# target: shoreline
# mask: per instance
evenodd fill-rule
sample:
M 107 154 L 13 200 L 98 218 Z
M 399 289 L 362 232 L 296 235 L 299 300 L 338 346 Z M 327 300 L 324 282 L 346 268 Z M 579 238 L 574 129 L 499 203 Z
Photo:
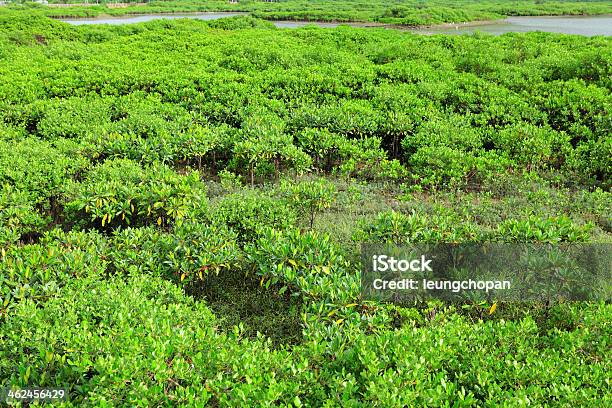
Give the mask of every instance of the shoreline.
M 469 27 L 475 27 L 484 25 L 499 24 L 503 23 L 508 17 L 504 17 L 499 19 L 493 20 L 477 20 L 466 22 L 458 22 L 444 23 L 429 25 L 408 25 L 388 24 L 384 27 L 395 28 L 399 28 L 409 30 L 415 30 L 438 29 L 452 28 Z
M 69 15 L 53 16 L 46 16 L 49 18 L 57 20 L 58 19 L 90 20 L 99 19 L 116 19 L 146 16 L 171 15 L 183 15 L 188 16 L 206 14 L 232 14 L 237 16 L 242 15 L 249 15 L 249 12 L 237 11 L 236 12 L 230 11 L 200 11 L 196 12 L 164 12 L 140 13 L 142 12 L 118 14 L 119 15 L 102 13 L 92 16 L 87 16 L 85 17 Z
M 574 18 L 597 17 L 612 17 L 612 13 L 601 14 L 539 15 L 504 16 L 498 19 L 477 20 L 462 22 L 451 22 L 435 24 L 421 25 L 408 25 L 370 21 L 350 21 L 328 20 L 284 20 L 270 19 L 259 17 L 260 19 L 274 23 L 295 24 L 323 24 L 348 25 L 357 28 L 382 28 L 406 30 L 450 29 L 455 28 L 476 27 L 485 25 L 502 24 L 512 18 Z M 227 17 L 240 16 L 251 16 L 252 12 L 240 11 L 232 11 L 222 10 L 220 11 L 198 11 L 192 12 L 172 11 L 147 13 L 145 12 L 128 12 L 121 14 L 112 14 L 102 13 L 92 16 L 57 15 L 48 17 L 55 20 L 62 20 L 64 19 L 90 21 L 98 19 L 114 19 L 121 20 L 135 17 L 184 15 L 186 19 L 192 16 L 210 14 L 227 14 Z

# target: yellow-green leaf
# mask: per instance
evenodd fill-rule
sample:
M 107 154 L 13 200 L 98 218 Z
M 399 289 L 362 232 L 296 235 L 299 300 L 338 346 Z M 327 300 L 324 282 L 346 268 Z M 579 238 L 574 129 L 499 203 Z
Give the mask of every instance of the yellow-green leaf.
M 497 307 L 497 303 L 494 303 L 491 307 L 489 311 L 489 315 L 493 314 L 495 311 Z

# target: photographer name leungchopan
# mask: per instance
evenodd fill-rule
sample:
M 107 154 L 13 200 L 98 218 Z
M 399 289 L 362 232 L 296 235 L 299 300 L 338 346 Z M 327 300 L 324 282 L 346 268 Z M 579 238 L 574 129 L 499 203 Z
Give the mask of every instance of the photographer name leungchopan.
M 458 293 L 462 291 L 468 291 L 479 290 L 487 292 L 494 290 L 509 290 L 511 287 L 511 282 L 506 280 L 434 280 L 423 279 L 421 280 L 409 279 L 385 280 L 379 278 L 373 280 L 372 285 L 375 290 L 422 290 L 433 291 L 438 290 L 451 291 L 454 293 Z

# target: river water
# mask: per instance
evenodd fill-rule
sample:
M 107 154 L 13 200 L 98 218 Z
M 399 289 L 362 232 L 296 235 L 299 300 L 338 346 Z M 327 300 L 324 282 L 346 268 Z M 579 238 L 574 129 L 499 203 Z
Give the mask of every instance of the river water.
M 511 17 L 494 22 L 448 25 L 435 27 L 413 28 L 392 27 L 398 29 L 425 34 L 460 34 L 480 32 L 498 35 L 510 32 L 526 32 L 539 31 L 581 35 L 588 36 L 599 35 L 612 36 L 612 16 L 551 16 L 539 17 L 523 16 L 521 17 Z M 247 14 L 248 13 L 216 12 L 207 13 L 171 14 L 132 15 L 115 17 L 77 18 L 60 20 L 74 25 L 97 24 L 126 24 L 137 23 L 160 19 L 172 19 L 189 18 L 203 20 L 211 20 Z M 314 23 L 290 21 L 273 21 L 276 26 L 282 28 L 295 28 L 311 24 L 326 28 L 338 27 L 339 23 L 328 23 L 320 22 Z M 363 23 L 348 23 L 347 25 L 358 27 L 379 27 L 382 25 Z
M 479 25 L 426 28 L 418 31 L 431 34 L 445 34 L 483 32 L 498 35 L 510 32 L 527 32 L 538 31 L 581 35 L 588 36 L 601 35 L 612 36 L 612 16 L 548 16 L 540 17 L 522 16 L 520 17 L 511 17 L 491 23 Z
M 117 25 L 139 23 L 162 19 L 175 19 L 188 18 L 202 20 L 213 20 L 242 15 L 246 15 L 249 13 L 217 12 L 204 12 L 200 13 L 189 13 L 163 14 L 129 15 L 110 17 L 77 18 L 61 19 L 59 20 L 74 25 L 108 24 Z

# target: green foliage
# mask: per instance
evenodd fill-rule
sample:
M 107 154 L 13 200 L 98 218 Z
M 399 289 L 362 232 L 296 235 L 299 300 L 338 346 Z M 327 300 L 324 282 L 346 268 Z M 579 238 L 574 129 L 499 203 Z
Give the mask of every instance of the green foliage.
M 42 303 L 59 294 L 62 287 L 72 280 L 95 276 L 101 276 L 106 268 L 106 262 L 100 252 L 104 247 L 104 241 L 96 233 L 84 233 L 72 232 L 67 234 L 54 230 L 44 236 L 40 244 L 20 246 L 11 246 L 6 249 L 2 248 L 0 268 L 0 319 L 11 313 L 14 307 L 21 302 L 31 301 L 35 304 Z
M 281 188 L 291 204 L 298 209 L 302 216 L 306 216 L 309 221 L 309 226 L 312 230 L 314 223 L 316 214 L 322 210 L 330 207 L 334 201 L 336 192 L 334 184 L 323 178 L 311 180 L 300 180 L 293 182 L 286 180 L 281 184 Z
M 152 228 L 129 228 L 116 232 L 109 241 L 109 249 L 108 254 L 110 262 L 109 267 L 118 272 L 125 273 L 143 273 L 160 276 L 188 285 L 192 284 L 196 286 L 209 274 L 217 274 L 221 271 L 231 269 L 238 261 L 238 253 L 236 243 L 236 236 L 225 228 L 205 225 L 188 221 L 174 227 L 171 233 L 163 233 Z
M 507 14 L 606 11 L 604 4 L 500 2 L 368 2 L 347 1 L 307 3 L 295 0 L 283 2 L 168 1 L 119 9 L 97 6 L 61 9 L 30 5 L 0 9 L 0 386 L 69 386 L 71 399 L 64 406 L 383 406 L 609 405 L 609 304 L 584 303 L 551 305 L 499 305 L 497 313 L 479 304 L 460 309 L 433 302 L 421 310 L 362 299 L 358 245 L 365 242 L 610 242 L 610 39 L 535 33 L 498 36 L 420 36 L 389 30 L 363 30 L 352 28 L 279 30 L 251 17 L 209 22 L 185 20 L 121 26 L 76 27 L 49 20 L 42 15 L 221 9 L 249 9 L 267 18 L 358 20 L 413 24 L 492 18 Z
M 531 403 L 547 405 L 554 401 L 560 405 L 571 404 L 597 403 L 609 399 L 605 390 L 596 385 L 605 383 L 606 362 L 597 359 L 606 348 L 597 339 L 606 332 L 604 320 L 610 314 L 608 306 L 599 305 L 594 307 L 583 315 L 585 320 L 596 327 L 595 332 L 580 329 L 569 331 L 552 330 L 542 337 L 538 333 L 538 327 L 530 317 L 514 322 L 492 321 L 481 324 L 476 327 L 456 315 L 421 328 L 407 327 L 376 336 L 358 336 L 345 351 L 338 353 L 330 367 L 333 371 L 324 373 L 330 379 L 340 374 L 345 385 L 336 395 L 346 401 L 351 401 L 356 406 L 366 405 L 392 407 L 434 405 L 448 405 L 467 406 L 488 403 L 497 405 Z M 565 377 L 562 372 L 572 373 Z
M 306 171 L 310 167 L 311 158 L 292 143 L 292 137 L 284 132 L 284 123 L 277 116 L 269 114 L 256 115 L 250 117 L 243 123 L 241 139 L 234 144 L 234 167 L 248 166 L 251 185 L 254 185 L 256 172 L 264 176 L 273 173 L 276 178 L 283 166 L 293 168 L 299 173 Z
M 59 149 L 48 143 L 37 140 L 33 138 L 29 138 L 16 142 L 0 141 L 0 179 L 3 184 L 8 184 L 21 191 L 28 193 L 34 205 L 40 204 L 44 205 L 45 209 L 49 209 L 50 204 L 48 200 L 53 196 L 58 194 L 63 184 L 78 172 L 83 170 L 89 163 L 81 157 L 72 157 L 65 154 Z M 56 140 L 57 145 L 62 145 L 63 140 Z
M 235 190 L 242 186 L 242 178 L 238 175 L 226 170 L 221 170 L 218 174 L 220 181 L 221 186 L 226 190 Z
M 25 121 L 29 127 L 34 128 L 37 136 L 49 140 L 53 140 L 61 137 L 66 138 L 83 138 L 91 132 L 102 132 L 109 122 L 108 118 L 112 115 L 110 102 L 110 98 L 104 98 L 87 96 L 85 97 L 72 97 L 64 99 L 52 99 L 45 101 L 36 102 L 30 107 L 30 111 L 24 113 L 20 120 Z M 66 89 L 62 86 L 49 89 L 51 95 L 57 97 L 66 97 Z
M 590 233 L 593 228 L 593 224 L 577 225 L 567 216 L 553 217 L 542 217 L 530 216 L 525 219 L 509 219 L 500 223 L 495 230 L 488 229 L 472 222 L 462 220 L 457 216 L 438 214 L 434 216 L 424 216 L 414 213 L 407 215 L 394 211 L 380 213 L 373 221 L 362 221 L 353 238 L 359 242 L 377 242 L 401 244 L 425 242 L 430 243 L 443 242 L 454 243 L 470 241 L 537 242 L 557 243 L 562 242 L 585 242 L 590 240 Z
M 209 27 L 219 29 L 229 30 L 233 30 L 251 28 L 257 28 L 274 29 L 275 27 L 272 23 L 262 20 L 258 18 L 247 16 L 241 16 L 237 17 L 229 17 L 211 21 L 207 23 Z M 224 4 L 219 7 L 226 7 L 226 4 Z
M 305 305 L 303 317 L 305 339 L 326 347 L 327 342 L 336 347 L 344 347 L 352 338 L 365 330 L 369 332 L 378 331 L 389 325 L 390 316 L 375 305 L 360 300 L 360 270 L 342 255 L 339 248 L 325 235 L 321 235 L 313 232 L 303 233 L 296 229 L 281 231 L 270 229 L 262 229 L 256 242 L 245 247 L 246 259 L 257 275 L 261 276 L 260 286 L 277 288 L 278 293 L 288 292 L 303 299 Z
M 562 166 L 565 157 L 569 156 L 567 152 L 571 150 L 570 140 L 568 136 L 561 132 L 556 132 L 551 129 L 541 128 L 531 125 L 525 126 L 517 126 L 505 128 L 497 135 L 495 142 L 499 148 L 515 159 L 519 165 L 527 166 L 530 168 L 558 168 Z
M 36 308 L 33 302 L 24 302 L 3 332 L 1 341 L 10 348 L 3 348 L 3 363 L 0 367 L 0 375 L 11 384 L 25 386 L 32 384 L 51 387 L 57 384 L 66 384 L 70 389 L 71 400 L 74 405 L 85 399 L 94 404 L 154 404 L 169 403 L 171 399 L 162 390 L 174 390 L 189 374 L 189 354 L 195 351 L 193 347 L 205 339 L 214 338 L 214 316 L 205 306 L 185 297 L 175 286 L 158 278 L 129 278 L 127 284 L 119 279 L 104 281 L 84 279 L 69 288 L 60 299 L 50 301 L 42 308 Z M 202 386 L 199 397 L 206 401 L 214 397 Z M 184 400 L 192 393 L 174 395 L 172 399 Z M 136 381 L 134 387 L 125 387 L 124 380 Z M 204 358 L 204 354 L 195 352 L 200 358 Z M 63 322 L 57 326 L 55 320 Z
M 31 199 L 29 194 L 25 191 L 17 190 L 10 185 L 4 185 L 0 190 L 0 243 L 4 244 L 15 243 L 29 234 L 44 230 L 47 226 L 48 220 L 36 211 L 35 204 Z
M 327 171 L 333 171 L 350 177 L 354 176 L 371 179 L 382 178 L 398 179 L 406 176 L 406 172 L 397 160 L 388 160 L 387 153 L 381 146 L 381 139 L 376 137 L 369 137 L 361 139 L 349 139 L 340 135 L 332 133 L 325 128 L 321 129 L 306 128 L 297 134 L 297 145 L 312 156 L 315 167 Z
M 582 225 L 577 225 L 567 216 L 544 218 L 532 216 L 525 220 L 517 220 L 513 219 L 505 221 L 499 225 L 498 231 L 500 239 L 509 241 L 522 242 L 546 242 L 550 243 L 565 242 L 584 242 L 589 240 L 590 235 L 589 233 L 594 226 L 590 224 Z
M 351 287 L 347 276 L 341 276 L 347 273 L 348 264 L 327 237 L 312 233 L 301 234 L 296 228 L 284 232 L 272 229 L 262 229 L 255 243 L 248 245 L 245 249 L 249 262 L 254 265 L 255 269 L 264 279 L 266 285 L 273 285 L 281 283 L 297 289 L 306 296 L 317 299 L 324 298 L 337 302 L 344 302 L 349 303 L 358 292 L 358 287 L 354 286 L 352 290 L 345 290 Z M 337 279 L 347 281 L 343 284 L 338 284 Z M 352 277 L 353 286 L 356 282 L 356 277 Z
M 68 154 L 48 143 L 31 138 L 26 138 L 15 142 L 0 140 L 0 242 L 14 242 L 37 235 L 46 230 L 50 224 L 60 216 L 59 197 L 64 184 L 73 176 L 84 169 L 88 163 L 84 158 Z M 58 139 L 57 144 L 62 146 L 63 141 Z
M 482 131 L 470 125 L 470 116 L 466 116 L 453 114 L 435 118 L 423 124 L 415 134 L 402 140 L 402 146 L 404 153 L 409 157 L 424 147 L 430 146 L 435 147 L 443 147 L 454 148 L 462 151 L 469 152 L 477 151 L 483 145 L 483 136 Z
M 233 230 L 238 236 L 240 241 L 244 243 L 253 241 L 257 236 L 260 228 L 269 227 L 282 230 L 295 225 L 297 218 L 297 213 L 284 202 L 257 190 L 244 190 L 237 193 L 230 194 L 223 197 L 211 207 L 209 218 L 212 223 L 225 226 Z
M 0 374 L 10 384 L 18 386 L 69 384 L 70 405 L 94 404 L 133 405 L 199 404 L 214 403 L 224 406 L 278 403 L 300 405 L 400 406 L 445 403 L 451 404 L 512 403 L 530 402 L 544 405 L 554 399 L 562 404 L 606 403 L 609 399 L 605 389 L 607 344 L 600 339 L 606 335 L 606 323 L 610 317 L 610 308 L 602 304 L 573 312 L 584 327 L 566 331 L 555 329 L 541 335 L 533 319 L 528 317 L 516 322 L 490 321 L 476 327 L 457 315 L 443 316 L 424 327 L 407 327 L 373 336 L 360 334 L 343 348 L 332 347 L 321 355 L 322 343 L 299 347 L 291 351 L 273 351 L 267 342 L 240 340 L 240 329 L 228 335 L 215 332 L 215 318 L 203 304 L 185 296 L 174 286 L 157 278 L 131 277 L 125 281 L 115 278 L 103 281 L 84 279 L 72 284 L 61 296 L 38 308 L 31 302 L 21 303 L 0 334 L 2 342 Z
M 512 166 L 511 162 L 505 157 L 494 152 L 489 152 L 477 155 L 461 151 L 450 147 L 441 146 L 439 147 L 424 147 L 410 157 L 409 163 L 414 170 L 413 176 L 420 185 L 438 188 L 464 188 L 481 184 L 483 180 L 487 180 L 496 176 Z
M 610 183 L 612 172 L 612 165 L 609 158 L 612 153 L 612 139 L 608 137 L 595 140 L 591 140 L 582 144 L 576 149 L 575 154 L 570 160 L 572 164 L 579 172 L 579 174 L 587 174 L 601 179 L 603 187 L 609 190 L 611 186 Z
M 438 215 L 431 217 L 421 215 L 414 213 L 407 215 L 394 211 L 380 213 L 372 222 L 363 221 L 355 232 L 354 239 L 360 242 L 376 242 L 402 244 L 424 242 L 432 243 L 439 242 L 446 242 L 451 243 L 483 240 L 486 236 L 484 231 L 478 226 L 468 222 L 464 222 L 452 216 Z
M 145 168 L 130 160 L 118 159 L 105 162 L 90 171 L 83 182 L 74 184 L 69 190 L 66 211 L 70 220 L 76 223 L 84 212 L 97 227 L 108 228 L 130 225 L 169 225 L 176 221 L 199 214 L 206 209 L 205 189 L 196 172 L 184 176 L 179 175 L 171 169 L 163 165 L 155 165 Z
M 126 158 L 145 164 L 160 162 L 173 166 L 191 166 L 215 173 L 223 169 L 244 176 L 252 185 L 278 178 L 281 173 L 302 173 L 312 169 L 367 179 L 411 180 L 426 187 L 471 188 L 507 172 L 536 171 L 553 176 L 570 173 L 582 183 L 607 187 L 609 176 L 609 80 L 609 41 L 604 38 L 561 37 L 535 34 L 492 37 L 435 37 L 405 35 L 389 30 L 361 31 L 345 27 L 335 30 L 307 29 L 290 31 L 263 29 L 216 30 L 199 21 L 154 22 L 147 25 L 112 27 L 67 27 L 45 47 L 13 46 L 11 62 L 3 60 L 0 69 L 9 79 L 0 85 L 3 96 L 2 120 L 15 132 L 37 136 L 52 141 L 69 138 L 91 159 Z M 41 18 L 32 18 L 32 27 L 46 27 Z M 84 35 L 103 35 L 93 44 Z

